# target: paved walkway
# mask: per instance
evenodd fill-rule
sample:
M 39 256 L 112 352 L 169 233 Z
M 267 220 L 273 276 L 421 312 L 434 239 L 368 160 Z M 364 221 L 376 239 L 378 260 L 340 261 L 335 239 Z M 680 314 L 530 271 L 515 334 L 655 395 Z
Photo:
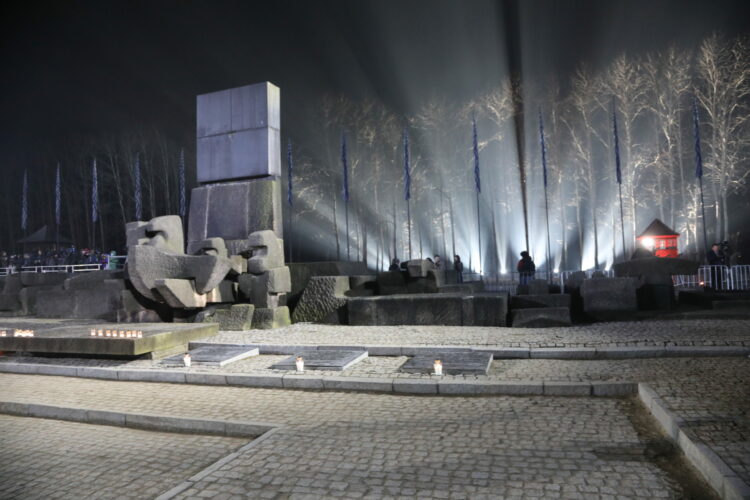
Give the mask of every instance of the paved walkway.
M 696 319 L 692 320 L 656 320 L 629 322 L 599 323 L 556 328 L 522 328 L 431 326 L 380 326 L 376 327 L 309 324 L 296 324 L 277 330 L 254 330 L 243 332 L 221 332 L 207 341 L 230 343 L 251 343 L 298 345 L 303 344 L 326 345 L 440 345 L 518 347 L 581 347 L 604 346 L 703 345 L 750 345 L 750 320 L 732 320 Z
M 251 448 L 182 492 L 178 498 L 226 498 L 248 494 L 260 498 L 383 497 L 480 498 L 681 498 L 680 479 L 671 477 L 646 457 L 646 444 L 630 421 L 635 406 L 630 400 L 550 397 L 437 398 L 349 393 L 331 393 L 119 382 L 72 378 L 0 374 L 0 400 L 156 414 L 246 420 L 261 420 L 283 426 Z M 41 429 L 41 420 L 27 419 L 29 429 Z M 8 460 L 4 447 L 0 454 L 0 462 Z M 165 480 L 164 490 L 175 485 Z
M 63 498 L 78 499 L 87 497 L 139 499 L 152 498 L 164 491 L 166 485 L 179 482 L 186 477 L 196 473 L 246 443 L 246 439 L 151 432 L 121 428 L 42 419 L 33 419 L 0 415 L 0 437 L 2 444 L 0 455 L 0 499 L 42 499 Z

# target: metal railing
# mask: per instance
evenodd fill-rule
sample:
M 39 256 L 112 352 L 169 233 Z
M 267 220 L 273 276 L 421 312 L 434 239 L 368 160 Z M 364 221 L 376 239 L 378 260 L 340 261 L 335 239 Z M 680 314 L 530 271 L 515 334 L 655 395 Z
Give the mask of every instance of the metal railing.
M 739 265 L 735 266 L 700 266 L 696 275 L 676 275 L 672 277 L 674 286 L 681 289 L 706 287 L 716 290 L 738 291 L 745 290 L 750 290 L 750 265 Z
M 116 258 L 108 259 L 108 262 L 100 264 L 99 263 L 87 264 L 65 265 L 26 266 L 16 267 L 18 266 L 6 267 L 0 268 L 0 276 L 4 276 L 19 273 L 76 273 L 96 271 L 106 269 L 114 270 L 118 269 L 122 269 L 126 261 L 126 256 L 117 256 Z

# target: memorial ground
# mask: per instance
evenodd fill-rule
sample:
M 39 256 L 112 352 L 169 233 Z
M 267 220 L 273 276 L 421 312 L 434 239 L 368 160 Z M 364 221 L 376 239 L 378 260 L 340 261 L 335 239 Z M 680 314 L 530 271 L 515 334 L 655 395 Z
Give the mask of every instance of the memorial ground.
M 557 329 L 426 327 L 358 327 L 299 324 L 276 331 L 222 332 L 210 342 L 260 345 L 261 355 L 220 367 L 175 368 L 147 360 L 125 361 L 62 358 L 0 357 L 0 440 L 0 498 L 155 498 L 363 498 L 731 498 L 750 482 L 750 393 L 747 382 L 750 378 L 750 320 L 678 320 L 605 323 Z M 410 351 L 437 346 L 456 346 L 480 349 L 530 349 L 523 359 L 494 359 L 487 375 L 433 376 L 398 372 Z M 371 355 L 347 370 L 280 374 L 269 366 L 289 356 L 262 352 L 300 346 L 379 346 L 384 356 Z M 692 445 L 720 467 L 719 488 L 704 481 L 693 459 L 663 433 L 664 413 L 672 418 Z M 168 376 L 179 383 L 109 380 L 103 377 L 138 379 Z M 344 383 L 367 390 L 335 390 Z M 618 397 L 596 397 L 608 391 L 624 393 Z M 271 388 L 256 387 L 261 380 L 278 386 Z M 77 376 L 52 376 L 33 373 L 57 373 Z M 554 354 L 554 359 L 528 357 L 532 356 Z M 314 390 L 290 389 L 298 386 L 318 387 Z M 188 433 L 170 432 L 181 426 Z

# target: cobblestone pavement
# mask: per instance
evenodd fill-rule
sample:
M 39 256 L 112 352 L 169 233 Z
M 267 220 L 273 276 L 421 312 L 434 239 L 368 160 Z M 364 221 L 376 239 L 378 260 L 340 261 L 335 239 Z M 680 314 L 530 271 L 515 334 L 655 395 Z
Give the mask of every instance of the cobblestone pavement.
M 243 332 L 222 332 L 206 341 L 229 343 L 256 343 L 293 345 L 304 344 L 327 345 L 461 345 L 515 347 L 557 347 L 683 345 L 750 345 L 750 320 L 691 319 L 687 320 L 649 320 L 629 322 L 599 323 L 556 328 L 523 328 L 424 326 L 348 326 L 301 323 L 277 330 L 254 330 Z
M 459 498 L 681 498 L 683 493 L 678 482 L 646 458 L 645 447 L 629 417 L 631 400 L 547 397 L 437 398 L 353 393 L 315 392 L 123 382 L 71 378 L 2 374 L 0 378 L 0 400 L 168 415 L 268 422 L 283 425 L 248 450 L 201 479 L 181 494 L 180 498 L 240 498 L 244 495 L 260 498 L 400 497 Z M 28 460 L 43 462 L 33 454 L 25 454 Z
M 246 443 L 247 439 L 162 433 L 51 420 L 0 415 L 0 498 L 7 499 L 97 498 L 153 498 Z

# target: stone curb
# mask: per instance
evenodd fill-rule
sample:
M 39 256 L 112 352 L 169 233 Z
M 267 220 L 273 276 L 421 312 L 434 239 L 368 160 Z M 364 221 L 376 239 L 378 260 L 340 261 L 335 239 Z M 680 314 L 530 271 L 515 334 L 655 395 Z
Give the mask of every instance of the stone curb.
M 630 382 L 576 382 L 535 380 L 523 381 L 466 381 L 436 377 L 425 378 L 351 377 L 334 376 L 322 377 L 310 373 L 260 374 L 217 374 L 198 372 L 181 372 L 158 370 L 121 370 L 106 368 L 78 368 L 74 375 L 71 370 L 59 371 L 67 376 L 110 380 L 230 386 L 244 387 L 328 391 L 348 391 L 424 395 L 453 395 L 462 396 L 485 395 L 531 395 L 621 397 L 634 395 L 638 392 L 637 384 Z M 0 363 L 0 372 L 11 373 L 53 375 L 58 373 L 58 365 L 34 365 L 10 363 Z M 32 369 L 38 367 L 45 367 L 38 371 Z
M 717 357 L 732 356 L 736 357 L 750 355 L 750 346 L 735 345 L 725 346 L 639 346 L 571 347 L 532 348 L 524 347 L 496 347 L 426 346 L 328 345 L 287 345 L 265 344 L 224 344 L 228 345 L 258 348 L 261 355 L 293 355 L 300 352 L 315 350 L 367 350 L 370 356 L 405 356 L 426 355 L 433 356 L 441 353 L 474 351 L 493 353 L 494 359 L 573 359 L 577 360 L 600 359 L 622 359 L 672 357 Z M 217 345 L 213 343 L 201 342 L 189 342 L 190 349 L 203 345 Z
M 159 496 L 154 500 L 170 500 L 191 487 L 197 482 L 222 467 L 222 466 L 238 457 L 242 454 L 253 448 L 272 436 L 272 435 L 280 429 L 275 427 L 232 453 L 223 457 L 216 462 L 174 487 Z
M 158 432 L 189 433 L 238 437 L 258 437 L 277 427 L 273 424 L 203 419 L 145 414 L 136 414 L 110 411 L 37 404 L 0 401 L 0 414 L 28 417 L 44 418 L 83 423 L 125 427 Z
M 683 429 L 685 420 L 668 409 L 668 405 L 661 399 L 653 389 L 646 384 L 638 383 L 638 396 L 665 432 L 677 445 L 682 451 L 690 463 L 695 467 L 721 498 L 726 500 L 745 499 L 750 498 L 750 485 L 746 484 L 710 447 L 698 440 L 693 440 Z

